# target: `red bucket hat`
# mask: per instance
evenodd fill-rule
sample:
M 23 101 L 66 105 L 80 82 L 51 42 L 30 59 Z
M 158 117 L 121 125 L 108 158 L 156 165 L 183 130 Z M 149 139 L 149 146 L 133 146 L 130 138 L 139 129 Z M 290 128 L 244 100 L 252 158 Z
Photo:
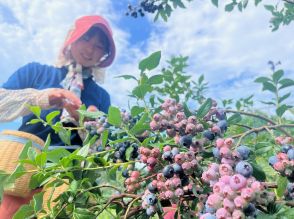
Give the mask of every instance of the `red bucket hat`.
M 76 20 L 75 25 L 73 29 L 70 34 L 66 40 L 64 44 L 63 51 L 64 53 L 64 49 L 76 41 L 92 27 L 97 26 L 104 32 L 108 39 L 109 43 L 109 54 L 106 59 L 99 64 L 99 67 L 105 67 L 109 66 L 113 62 L 115 55 L 115 51 L 116 51 L 111 29 L 108 23 L 103 17 L 97 15 L 93 15 L 91 16 L 84 16 Z

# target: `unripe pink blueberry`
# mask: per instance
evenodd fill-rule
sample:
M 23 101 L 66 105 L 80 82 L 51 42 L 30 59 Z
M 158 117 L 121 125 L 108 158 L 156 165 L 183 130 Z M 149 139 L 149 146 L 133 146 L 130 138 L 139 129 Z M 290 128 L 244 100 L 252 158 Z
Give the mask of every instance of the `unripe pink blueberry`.
M 219 148 L 223 147 L 224 145 L 224 139 L 220 138 L 219 137 L 216 141 L 216 147 Z
M 175 143 L 178 144 L 179 144 L 180 140 L 180 136 L 178 135 L 177 134 L 174 138 Z
M 224 145 L 225 145 L 230 148 L 233 146 L 234 140 L 231 138 L 226 138 L 224 141 Z
M 224 157 L 221 159 L 221 163 L 224 164 L 228 164 L 232 166 L 236 163 L 235 162 L 233 159 L 228 159 Z
M 175 194 L 173 194 L 175 193 L 170 190 L 167 190 L 165 193 L 165 197 L 169 199 L 173 199 Z
M 176 131 L 173 129 L 166 129 L 166 132 L 169 137 L 171 137 L 171 138 L 176 136 Z
M 185 195 L 184 194 L 184 193 L 183 189 L 179 188 L 175 190 L 175 196 L 178 197 Z
M 140 176 L 140 172 L 138 171 L 132 171 L 130 175 L 130 177 L 135 178 L 133 179 L 138 179 Z
M 219 167 L 220 165 L 216 163 L 212 163 L 208 165 L 209 169 L 211 169 L 215 171 L 216 172 L 220 171 L 219 170 Z
M 248 203 L 243 197 L 239 196 L 238 196 L 234 199 L 234 203 L 237 208 L 242 208 L 246 207 Z
M 212 129 L 211 127 L 211 131 L 218 134 L 219 133 L 221 133 L 221 129 L 216 125 L 213 125 Z
M 229 216 L 230 218 L 231 214 L 224 208 L 219 208 L 216 212 L 216 218 L 219 219 L 228 219 Z
M 223 199 L 220 195 L 216 194 L 212 194 L 208 196 L 207 203 L 210 207 L 217 209 L 221 207 Z
M 276 162 L 273 167 L 274 167 L 274 169 L 281 173 L 282 172 L 285 170 L 285 164 L 284 166 L 283 162 L 279 161 L 280 162 Z
M 176 115 L 176 121 L 179 122 L 187 117 L 185 116 L 184 112 L 178 112 Z
M 240 174 L 236 174 L 236 175 L 231 176 L 230 182 L 230 186 L 233 190 L 237 191 L 235 190 L 239 190 L 245 187 L 247 182 L 246 178 Z
M 230 183 L 230 178 L 232 177 L 228 175 L 225 175 L 221 176 L 222 177 L 218 180 L 221 182 L 227 185 L 231 184 Z
M 148 172 L 153 172 L 154 170 L 154 166 L 149 166 L 148 164 L 147 169 Z
M 185 130 L 186 134 L 195 134 L 196 130 L 196 126 L 194 124 L 190 123 L 188 123 Z
M 232 213 L 235 208 L 235 206 L 234 202 L 227 198 L 226 197 L 223 201 L 223 207 L 228 211 L 231 213 Z
M 204 131 L 204 126 L 201 124 L 197 124 L 196 126 L 196 130 L 197 132 L 201 132 Z
M 245 219 L 245 217 L 244 213 L 240 210 L 234 210 L 232 215 L 233 219 Z
M 164 173 L 158 173 L 157 176 L 157 181 L 164 181 L 165 179 L 164 175 L 162 174 Z
M 166 187 L 164 182 L 160 181 L 159 182 L 158 180 L 157 185 L 158 190 L 162 191 L 160 190 L 166 190 Z
M 288 160 L 288 157 L 286 153 L 281 153 L 281 152 L 277 154 L 277 158 L 280 160 Z
M 195 159 L 195 154 L 193 152 L 189 151 L 184 154 L 185 156 L 186 161 L 193 161 L 191 160 Z
M 159 125 L 156 121 L 152 120 L 149 125 L 150 125 L 150 129 L 153 131 L 155 131 L 159 129 L 160 127 L 160 123 Z
M 229 158 L 227 159 L 231 158 L 232 153 L 230 149 L 227 147 L 221 147 L 219 153 L 220 151 L 220 156 L 225 158 Z
M 236 193 L 233 191 L 229 185 L 225 185 L 223 189 L 222 188 L 222 192 L 223 196 L 231 200 L 232 199 L 236 197 Z
M 251 184 L 251 188 L 256 192 L 258 192 L 262 190 L 263 189 L 263 185 L 258 181 L 256 181 Z
M 254 198 L 254 194 L 255 194 L 254 190 L 250 188 L 243 188 L 241 191 L 241 196 L 245 199 L 249 201 L 253 199 Z
M 159 122 L 162 116 L 159 114 L 157 113 L 153 115 L 153 119 L 155 122 Z
M 156 158 L 152 157 L 149 157 L 147 160 L 147 165 L 151 167 L 151 168 L 154 167 L 156 167 L 154 166 L 158 163 L 157 162 Z
M 216 182 L 218 183 L 214 184 L 213 188 L 213 192 L 216 193 L 221 193 L 225 185 L 223 182 Z
M 165 146 L 164 146 L 163 150 L 164 152 L 171 151 L 171 146 L 167 145 Z
M 174 187 L 177 187 L 181 185 L 181 181 L 180 178 L 176 177 L 172 179 L 172 184 L 173 182 Z
M 177 154 L 174 158 L 175 162 L 176 163 L 180 165 L 184 163 L 185 161 L 185 155 L 180 153 L 181 154 Z
M 151 156 L 155 158 L 158 158 L 160 156 L 160 152 L 159 148 L 153 148 L 151 151 Z
M 146 163 L 147 163 L 148 157 L 142 154 L 140 157 L 141 162 Z
M 233 173 L 233 168 L 228 164 L 221 164 L 219 167 L 219 172 L 221 176 L 230 175 L 234 174 Z

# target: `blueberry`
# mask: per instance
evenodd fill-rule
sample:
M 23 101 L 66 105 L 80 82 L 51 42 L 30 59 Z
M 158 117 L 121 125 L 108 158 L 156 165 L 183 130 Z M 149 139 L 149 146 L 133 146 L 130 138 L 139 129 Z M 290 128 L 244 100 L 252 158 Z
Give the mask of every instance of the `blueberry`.
M 217 125 L 221 130 L 222 134 L 223 133 L 227 130 L 228 125 L 226 120 L 220 120 L 217 124 Z
M 290 160 L 294 160 L 294 148 L 293 148 L 289 150 L 288 149 L 287 155 L 289 159 Z
M 216 219 L 216 216 L 212 214 L 208 214 L 207 216 L 207 214 L 202 218 L 205 219 Z
M 291 145 L 282 145 L 282 150 L 280 150 L 284 153 L 286 153 L 293 147 Z
M 294 193 L 294 183 L 288 183 L 287 187 L 287 191 L 290 193 Z
M 219 149 L 215 147 L 216 148 L 213 148 L 212 152 L 215 158 L 220 159 L 220 153 Z
M 155 209 L 151 207 L 150 207 L 146 209 L 146 214 L 149 216 L 153 216 L 155 213 Z
M 153 184 L 151 182 L 148 186 L 148 190 L 152 193 L 156 193 L 157 192 L 157 188 L 151 185 Z
M 237 149 L 237 151 L 240 155 L 243 161 L 244 160 L 248 159 L 250 153 L 250 149 L 246 146 L 242 145 L 238 147 L 237 147 L 236 151 Z
M 205 130 L 203 133 L 203 136 L 209 140 L 212 140 L 210 141 L 214 140 L 215 136 L 215 134 L 209 130 Z
M 174 163 L 173 166 L 174 172 L 179 175 L 183 174 L 184 172 L 181 166 L 182 165 L 180 165 L 176 163 Z
M 216 209 L 215 209 L 211 207 L 206 204 L 204 210 L 205 213 L 209 213 L 212 214 L 216 212 Z
M 126 169 L 122 172 L 122 176 L 126 178 L 129 178 L 129 173 L 128 169 Z
M 178 148 L 173 148 L 171 151 L 173 157 L 178 154 L 180 153 Z
M 99 145 L 96 150 L 98 151 L 96 152 L 100 152 L 104 151 L 104 149 L 102 145 Z
M 272 156 L 270 157 L 269 157 L 268 161 L 271 166 L 273 166 L 276 162 L 277 164 L 278 160 L 277 156 Z
M 165 160 L 172 161 L 172 156 L 173 158 L 172 153 L 171 151 L 167 151 L 163 153 L 163 157 Z
M 226 115 L 225 110 L 221 109 L 217 109 L 216 113 L 216 117 L 220 120 L 222 120 L 226 119 Z
M 253 168 L 252 168 L 251 164 L 245 161 L 241 161 L 239 162 L 238 162 L 235 169 L 237 173 L 238 173 L 248 178 L 249 177 L 251 176 L 253 172 Z
M 119 150 L 120 154 L 124 154 L 126 150 L 126 147 L 120 147 Z
M 163 172 L 164 177 L 170 179 L 168 178 L 172 178 L 174 175 L 174 171 L 173 167 L 169 165 L 169 166 L 164 167 Z
M 244 208 L 244 212 L 245 216 L 248 216 L 255 217 L 257 212 L 256 211 L 255 205 L 251 203 L 249 203 L 247 207 Z
M 148 194 L 145 200 L 146 201 L 148 205 L 154 206 L 157 202 L 157 197 L 153 194 Z
M 185 175 L 184 174 L 181 178 L 181 185 L 183 186 L 187 186 L 189 183 L 189 178 Z
M 181 137 L 179 141 L 180 145 L 183 146 L 188 147 L 186 148 L 190 147 L 191 143 L 192 145 L 192 136 L 188 135 L 185 135 Z

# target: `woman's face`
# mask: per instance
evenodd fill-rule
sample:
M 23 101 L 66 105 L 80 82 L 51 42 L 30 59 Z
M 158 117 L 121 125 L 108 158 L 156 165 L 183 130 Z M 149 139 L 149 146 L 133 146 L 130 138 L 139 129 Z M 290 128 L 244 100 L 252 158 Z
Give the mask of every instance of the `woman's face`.
M 103 45 L 101 38 L 99 33 L 95 33 L 90 36 L 86 33 L 78 40 L 74 43 L 72 44 L 71 51 L 72 58 L 79 64 L 85 67 L 91 67 L 98 63 L 105 53 L 105 45 Z

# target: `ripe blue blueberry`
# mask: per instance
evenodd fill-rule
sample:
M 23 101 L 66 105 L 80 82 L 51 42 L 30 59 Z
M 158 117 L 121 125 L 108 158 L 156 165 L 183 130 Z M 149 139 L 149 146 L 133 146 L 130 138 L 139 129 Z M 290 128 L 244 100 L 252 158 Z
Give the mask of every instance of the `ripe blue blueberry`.
M 250 217 L 248 216 L 255 217 L 257 212 L 256 213 L 256 208 L 254 204 L 250 203 L 248 205 L 244 210 L 245 217 L 246 216 Z
M 129 173 L 128 169 L 126 169 L 122 172 L 122 176 L 126 178 L 129 178 Z
M 243 145 L 239 145 L 241 146 L 237 147 L 236 151 L 237 149 L 237 151 L 240 155 L 242 159 L 243 160 L 244 160 L 248 159 L 250 152 L 250 150 L 247 146 Z
M 251 164 L 247 163 L 249 162 L 243 161 L 239 161 L 241 162 L 238 162 L 235 169 L 237 173 L 238 173 L 244 176 L 244 177 L 248 177 L 247 178 L 251 176 L 253 172 L 253 168 L 252 168 Z
M 268 161 L 271 166 L 273 166 L 276 162 L 277 164 L 278 160 L 277 156 L 274 155 L 274 156 L 269 157 Z
M 170 161 L 171 161 L 173 156 L 171 151 L 165 151 L 163 154 L 163 159 Z
M 163 172 L 164 177 L 168 179 L 173 177 L 174 175 L 174 170 L 172 166 L 168 165 L 169 166 L 164 167 Z
M 215 158 L 220 159 L 220 152 L 218 148 L 214 147 L 212 151 L 213 154 Z
M 178 148 L 173 148 L 171 151 L 173 157 L 178 154 L 180 153 Z
M 216 117 L 220 120 L 222 120 L 226 119 L 226 115 L 225 110 L 221 109 L 217 109 L 216 113 Z
M 282 150 L 280 150 L 284 153 L 286 153 L 293 147 L 291 145 L 282 145 Z
M 294 148 L 293 148 L 289 150 L 288 149 L 287 155 L 289 159 L 290 160 L 294 160 Z
M 181 137 L 179 142 L 181 146 L 187 147 L 191 147 L 190 146 L 192 143 L 192 136 L 190 135 L 185 135 Z
M 183 174 L 184 172 L 181 166 L 182 165 L 180 165 L 176 163 L 174 163 L 173 166 L 174 172 L 179 175 Z
M 147 195 L 145 200 L 148 205 L 154 206 L 157 202 L 157 197 L 153 194 L 149 194 Z
M 214 140 L 215 136 L 215 135 L 212 131 L 208 130 L 206 130 L 203 132 L 203 136 L 209 140 L 211 141 Z
M 228 125 L 226 120 L 220 120 L 217 124 L 217 125 L 221 130 L 222 134 L 223 133 L 227 130 Z
M 146 214 L 149 216 L 153 216 L 155 213 L 155 209 L 151 207 L 150 207 L 146 209 Z
M 156 193 L 157 192 L 157 188 L 151 185 L 153 184 L 151 182 L 148 186 L 148 190 L 152 193 Z

